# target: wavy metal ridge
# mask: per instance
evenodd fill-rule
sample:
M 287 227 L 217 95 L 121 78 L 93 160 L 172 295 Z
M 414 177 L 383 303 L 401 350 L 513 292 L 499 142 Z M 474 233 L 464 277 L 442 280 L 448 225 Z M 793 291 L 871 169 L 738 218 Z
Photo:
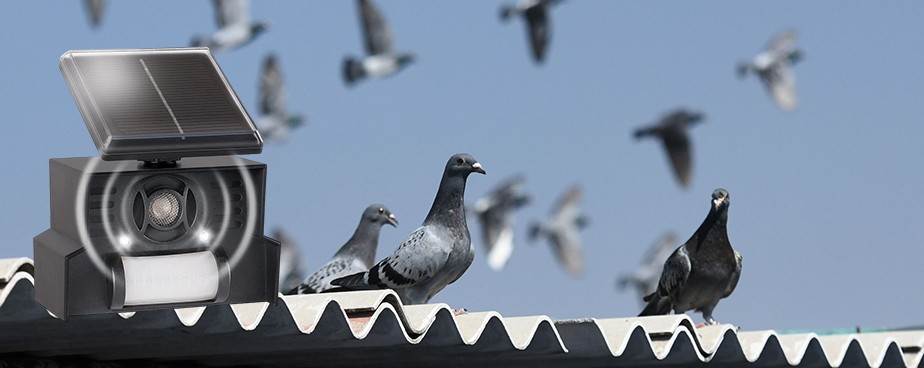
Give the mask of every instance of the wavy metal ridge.
M 505 317 L 496 312 L 475 312 L 456 316 L 446 304 L 404 305 L 392 290 L 281 296 L 276 304 L 258 303 L 75 317 L 66 322 L 58 320 L 35 301 L 31 259 L 0 259 L 0 353 L 23 354 L 48 357 L 76 356 L 115 361 L 145 359 L 167 362 L 191 362 L 213 366 L 253 365 L 276 366 L 338 366 L 416 364 L 477 364 L 486 366 L 689 365 L 715 364 L 766 366 L 822 366 L 923 367 L 924 330 L 829 335 L 803 334 L 779 334 L 771 330 L 739 332 L 733 325 L 697 327 L 687 315 L 554 321 L 546 316 Z

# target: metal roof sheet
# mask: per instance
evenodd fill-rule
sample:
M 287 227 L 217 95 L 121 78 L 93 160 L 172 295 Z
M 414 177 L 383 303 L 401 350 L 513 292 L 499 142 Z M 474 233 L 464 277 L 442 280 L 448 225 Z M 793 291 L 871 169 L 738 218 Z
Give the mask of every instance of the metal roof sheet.
M 56 319 L 34 300 L 32 265 L 28 258 L 0 260 L 0 354 L 10 353 L 54 359 L 58 357 L 79 357 L 103 361 L 150 360 L 163 363 L 179 362 L 216 366 L 252 365 L 271 366 L 392 366 L 405 363 L 422 364 L 505 366 L 702 365 L 718 364 L 764 366 L 923 366 L 924 330 L 876 332 L 819 336 L 813 333 L 779 334 L 773 331 L 737 331 L 733 325 L 722 325 L 697 328 L 687 315 L 554 321 L 546 316 L 505 317 L 495 312 L 476 312 L 455 316 L 446 304 L 402 306 L 396 294 L 389 290 L 282 296 L 276 304 L 258 303 L 74 317 L 66 321 Z

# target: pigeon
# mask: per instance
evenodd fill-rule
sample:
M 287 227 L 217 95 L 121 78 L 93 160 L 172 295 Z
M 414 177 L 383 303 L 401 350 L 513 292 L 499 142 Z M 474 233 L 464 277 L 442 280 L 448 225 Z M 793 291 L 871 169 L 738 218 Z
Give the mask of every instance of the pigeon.
M 301 258 L 300 253 L 297 247 L 291 239 L 291 237 L 280 228 L 275 228 L 272 233 L 272 237 L 281 243 L 280 253 L 279 284 L 279 290 L 290 290 L 298 285 L 304 277 L 303 261 Z
M 291 129 L 295 128 L 303 124 L 304 117 L 298 114 L 289 115 L 287 111 L 287 104 L 286 91 L 279 65 L 275 55 L 270 54 L 265 57 L 259 85 L 261 118 L 256 125 L 263 140 L 285 141 Z
M 635 131 L 635 138 L 639 139 L 649 136 L 654 136 L 659 138 L 670 160 L 676 179 L 683 188 L 688 189 L 692 170 L 692 160 L 691 143 L 686 130 L 691 126 L 701 121 L 706 116 L 702 113 L 688 111 L 684 109 L 677 109 L 663 116 L 660 121 L 652 125 L 640 128 Z
M 208 47 L 215 52 L 234 49 L 247 44 L 269 28 L 269 23 L 265 21 L 251 22 L 249 0 L 213 0 L 218 29 L 215 33 L 208 37 L 198 36 L 194 37 L 191 46 L 196 47 Z
M 369 270 L 374 263 L 380 230 L 385 223 L 397 227 L 398 222 L 395 216 L 388 208 L 381 204 L 374 204 L 369 206 L 364 210 L 357 228 L 349 239 L 334 255 L 332 259 L 308 277 L 289 294 L 307 294 L 323 292 L 332 288 L 331 281 L 337 278 Z
M 543 222 L 532 224 L 529 231 L 530 242 L 534 242 L 540 236 L 547 237 L 554 250 L 559 263 L 573 276 L 579 276 L 583 274 L 583 258 L 579 231 L 587 225 L 588 221 L 580 212 L 579 206 L 582 195 L 582 189 L 575 184 L 567 190 L 558 201 L 552 211 L 551 217 Z
M 382 14 L 370 0 L 357 0 L 357 2 L 367 56 L 361 60 L 348 56 L 343 60 L 343 77 L 347 85 L 351 85 L 366 77 L 383 78 L 395 74 L 415 59 L 415 55 L 408 53 L 396 53 L 393 48 L 391 31 Z
M 673 252 L 664 264 L 657 290 L 642 299 L 648 303 L 639 316 L 658 315 L 668 314 L 672 309 L 676 314 L 692 310 L 701 312 L 706 324 L 713 325 L 718 324 L 713 317 L 713 310 L 721 299 L 729 296 L 736 287 L 741 273 L 742 257 L 730 244 L 727 233 L 728 210 L 730 199 L 728 191 L 720 188 L 713 191 L 710 211 L 701 225 L 687 241 Z
M 537 63 L 542 63 L 544 58 L 551 34 L 551 26 L 549 18 L 549 7 L 560 1 L 558 0 L 519 0 L 513 5 L 503 5 L 500 12 L 500 17 L 502 21 L 508 21 L 512 15 L 516 14 L 521 16 L 525 19 L 532 52 L 533 59 Z
M 517 175 L 503 182 L 486 196 L 479 199 L 474 206 L 474 212 L 480 223 L 483 236 L 484 245 L 487 251 L 487 261 L 489 266 L 496 271 L 502 270 L 512 253 L 513 249 L 513 211 L 529 202 L 529 197 L 521 191 L 525 178 L 521 175 Z
M 409 305 L 426 303 L 446 286 L 458 280 L 473 262 L 474 252 L 466 222 L 464 207 L 464 192 L 468 175 L 474 172 L 485 174 L 485 170 L 475 158 L 468 154 L 461 153 L 452 156 L 446 164 L 438 190 L 430 210 L 424 221 L 394 252 L 379 262 L 368 271 L 354 274 L 334 280 L 331 284 L 350 289 L 376 289 L 387 288 L 394 289 L 403 303 Z
M 801 60 L 803 56 L 802 50 L 797 49 L 795 44 L 797 35 L 795 30 L 790 29 L 776 36 L 769 44 L 764 51 L 757 55 L 752 61 L 739 63 L 737 70 L 739 78 L 746 77 L 750 72 L 758 75 L 776 105 L 785 112 L 792 112 L 797 106 L 797 101 L 795 87 L 795 77 L 790 67 Z
M 634 287 L 639 294 L 639 300 L 651 293 L 656 291 L 662 268 L 664 263 L 673 252 L 677 244 L 675 233 L 666 233 L 654 243 L 648 251 L 642 264 L 633 274 L 627 274 L 620 277 L 618 281 L 618 285 L 620 289 L 625 289 L 630 286 Z
M 87 14 L 89 18 L 91 27 L 95 29 L 99 28 L 101 24 L 103 15 L 106 5 L 106 0 L 84 0 L 84 4 Z

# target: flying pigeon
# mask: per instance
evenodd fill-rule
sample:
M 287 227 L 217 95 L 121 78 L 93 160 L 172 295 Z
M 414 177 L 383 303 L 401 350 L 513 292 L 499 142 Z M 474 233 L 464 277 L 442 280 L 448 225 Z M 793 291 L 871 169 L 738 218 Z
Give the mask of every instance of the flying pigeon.
M 720 299 L 727 297 L 734 291 L 741 273 L 742 257 L 730 244 L 727 233 L 728 208 L 730 203 L 729 194 L 725 189 L 717 189 L 713 192 L 710 211 L 703 222 L 689 240 L 675 250 L 664 264 L 657 290 L 644 298 L 647 304 L 640 316 L 668 314 L 672 309 L 676 314 L 692 310 L 701 311 L 706 324 L 713 325 L 717 323 L 712 314 Z
M 683 188 L 688 188 L 692 170 L 692 160 L 691 143 L 686 130 L 703 119 L 705 115 L 701 113 L 688 111 L 684 109 L 677 109 L 663 116 L 657 123 L 637 129 L 634 138 L 639 139 L 649 136 L 654 136 L 660 140 L 670 160 L 676 179 Z
M 464 207 L 464 192 L 468 175 L 474 172 L 485 174 L 485 171 L 472 155 L 461 153 L 452 156 L 446 164 L 438 190 L 430 210 L 422 225 L 413 232 L 409 236 L 393 253 L 379 262 L 368 271 L 351 275 L 334 280 L 332 284 L 351 289 L 373 289 L 390 288 L 395 290 L 404 304 L 426 304 L 432 297 L 446 286 L 458 280 L 471 264 L 474 258 L 474 250 L 466 223 Z
M 795 47 L 797 34 L 795 30 L 790 29 L 776 36 L 769 44 L 764 51 L 757 55 L 752 61 L 739 63 L 737 70 L 738 76 L 742 78 L 751 73 L 758 75 L 771 97 L 779 108 L 788 112 L 793 111 L 797 106 L 797 100 L 795 88 L 795 77 L 790 67 L 803 58 L 803 52 Z
M 501 7 L 500 16 L 502 21 L 508 21 L 511 16 L 515 14 L 523 17 L 526 23 L 529 38 L 533 57 L 535 62 L 540 63 L 544 61 L 545 51 L 548 46 L 549 40 L 551 36 L 551 25 L 549 17 L 549 7 L 561 0 L 519 0 L 513 5 L 505 5 Z
M 215 33 L 208 37 L 198 36 L 194 37 L 191 46 L 196 47 L 208 47 L 215 52 L 234 49 L 247 44 L 269 27 L 268 21 L 251 22 L 249 0 L 213 0 L 218 29 Z
M 630 286 L 634 287 L 639 295 L 639 300 L 651 293 L 657 290 L 658 283 L 663 266 L 665 262 L 674 251 L 677 245 L 676 237 L 674 233 L 667 233 L 662 236 L 651 246 L 646 255 L 641 266 L 634 273 L 621 276 L 618 281 L 618 285 L 620 289 L 625 289 Z
M 396 53 L 393 48 L 391 31 L 382 14 L 370 0 L 357 0 L 365 47 L 367 56 L 359 61 L 351 56 L 346 57 L 343 63 L 343 77 L 347 85 L 351 85 L 365 77 L 382 78 L 395 74 L 416 58 L 413 54 L 405 53 Z
M 303 124 L 304 117 L 298 114 L 289 115 L 287 111 L 287 104 L 286 91 L 279 65 L 275 55 L 270 54 L 265 57 L 259 85 L 261 119 L 257 122 L 257 127 L 264 140 L 284 141 L 291 130 Z
M 552 211 L 550 218 L 540 223 L 535 223 L 530 227 L 529 238 L 532 243 L 540 236 L 548 238 L 559 262 L 572 276 L 579 276 L 583 274 L 583 258 L 579 231 L 587 225 L 587 220 L 580 212 L 580 201 L 583 193 L 579 186 L 573 185 L 559 199 Z
M 331 281 L 341 277 L 367 271 L 373 265 L 377 248 L 380 230 L 385 223 L 397 227 L 398 222 L 396 218 L 387 207 L 381 204 L 373 204 L 365 209 L 358 225 L 352 236 L 334 255 L 332 259 L 308 277 L 289 294 L 306 294 L 322 292 L 332 288 Z
M 503 269 L 513 250 L 513 228 L 514 218 L 512 212 L 529 202 L 529 198 L 522 190 L 524 179 L 523 175 L 517 175 L 503 182 L 486 196 L 479 199 L 474 206 L 474 214 L 478 217 L 481 227 L 484 245 L 487 251 L 487 261 L 489 266 L 496 271 Z
M 304 277 L 303 261 L 301 258 L 300 253 L 297 247 L 291 239 L 291 237 L 280 228 L 275 228 L 272 233 L 272 238 L 280 242 L 281 246 L 280 251 L 279 286 L 279 290 L 290 290 L 298 285 Z
M 105 10 L 106 4 L 106 0 L 84 0 L 84 4 L 87 14 L 89 18 L 91 27 L 95 29 L 101 25 L 103 14 Z

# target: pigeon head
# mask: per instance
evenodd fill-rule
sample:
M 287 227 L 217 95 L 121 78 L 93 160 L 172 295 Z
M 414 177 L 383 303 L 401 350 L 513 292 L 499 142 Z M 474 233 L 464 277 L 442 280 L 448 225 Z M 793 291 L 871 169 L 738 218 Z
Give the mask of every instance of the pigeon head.
M 712 195 L 712 203 L 713 209 L 718 210 L 718 209 L 727 208 L 730 203 L 730 197 L 728 191 L 722 188 L 719 188 L 714 191 Z
M 397 228 L 398 222 L 395 216 L 388 208 L 381 204 L 371 204 L 364 212 L 362 218 L 363 222 L 370 222 L 379 225 L 389 224 Z
M 455 176 L 468 177 L 468 175 L 474 172 L 484 174 L 486 173 L 482 166 L 473 156 L 464 153 L 460 153 L 452 156 L 447 163 L 445 170 L 447 176 Z
M 258 21 L 260 22 L 256 22 L 251 25 L 251 30 L 252 38 L 254 38 L 258 35 L 264 32 L 270 28 L 270 23 L 266 21 Z

